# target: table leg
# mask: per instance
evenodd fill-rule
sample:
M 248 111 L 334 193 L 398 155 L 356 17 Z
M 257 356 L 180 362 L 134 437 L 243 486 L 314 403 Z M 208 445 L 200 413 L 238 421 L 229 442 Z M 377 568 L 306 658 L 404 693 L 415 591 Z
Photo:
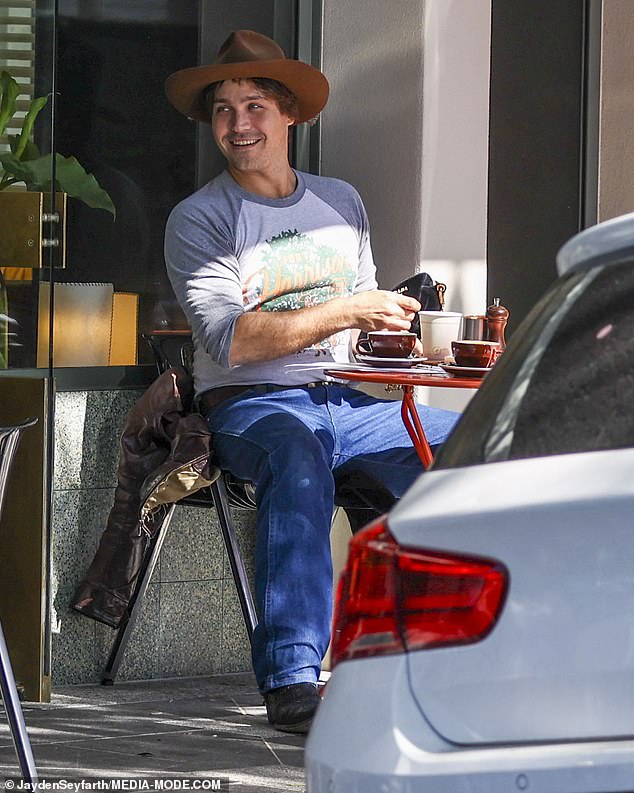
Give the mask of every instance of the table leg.
M 403 385 L 403 397 L 401 411 L 403 421 L 424 467 L 428 468 L 433 459 L 433 455 L 418 414 L 414 398 L 414 386 Z

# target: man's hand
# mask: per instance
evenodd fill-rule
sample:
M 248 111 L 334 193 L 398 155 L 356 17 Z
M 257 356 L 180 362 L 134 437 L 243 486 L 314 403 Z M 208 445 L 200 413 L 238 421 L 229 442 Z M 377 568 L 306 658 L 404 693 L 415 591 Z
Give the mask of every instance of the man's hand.
M 412 354 L 416 357 L 423 357 L 424 353 L 424 350 L 422 342 L 420 338 L 417 338 L 415 344 Z
M 410 326 L 421 306 L 417 300 L 394 292 L 382 290 L 376 290 L 356 294 L 349 299 L 350 307 L 354 313 L 354 319 L 351 326 L 367 332 L 379 330 L 408 331 Z

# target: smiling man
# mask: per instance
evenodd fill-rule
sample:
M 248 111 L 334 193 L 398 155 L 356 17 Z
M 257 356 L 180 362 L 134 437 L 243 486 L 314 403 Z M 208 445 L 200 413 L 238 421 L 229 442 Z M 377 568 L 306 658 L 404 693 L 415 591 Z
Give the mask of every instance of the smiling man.
M 420 307 L 415 299 L 377 289 L 366 213 L 357 191 L 345 182 L 299 172 L 291 167 L 288 157 L 289 128 L 314 118 L 326 104 L 329 84 L 320 70 L 286 57 L 275 41 L 252 31 L 234 31 L 223 44 L 213 65 L 183 70 L 170 76 L 165 87 L 170 102 L 188 117 L 211 124 L 215 142 L 227 161 L 226 170 L 174 209 L 166 226 L 165 253 L 171 283 L 192 327 L 195 346 L 194 371 L 196 392 L 214 438 L 214 447 L 220 466 L 256 485 L 257 519 L 255 594 L 259 622 L 252 641 L 253 665 L 258 685 L 264 695 L 269 721 L 281 731 L 306 732 L 319 702 L 316 684 L 330 635 L 332 569 L 329 535 L 336 483 L 349 476 L 396 500 L 422 471 L 401 419 L 399 403 L 375 399 L 326 377 L 324 368 L 349 361 L 359 330 L 407 330 Z M 432 449 L 443 442 L 456 421 L 456 414 L 420 406 L 421 418 Z
M 297 109 L 293 97 L 289 95 L 287 103 L 283 103 L 284 96 L 271 81 L 261 79 L 256 82 L 249 80 L 226 81 L 211 90 L 214 98 L 211 102 L 212 128 L 216 144 L 227 160 L 227 167 L 234 180 L 248 191 L 258 194 L 266 194 L 273 198 L 281 198 L 293 192 L 296 181 L 285 157 L 280 157 L 280 152 L 286 152 L 289 127 L 295 124 Z

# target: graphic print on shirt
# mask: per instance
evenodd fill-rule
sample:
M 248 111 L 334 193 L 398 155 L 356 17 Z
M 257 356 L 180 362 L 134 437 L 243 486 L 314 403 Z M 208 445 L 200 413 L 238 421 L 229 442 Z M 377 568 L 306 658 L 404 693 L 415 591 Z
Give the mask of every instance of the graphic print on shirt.
M 316 242 L 310 235 L 301 233 L 296 230 L 286 230 L 266 241 L 265 251 L 262 257 L 263 264 L 247 278 L 243 286 L 243 299 L 245 306 L 254 306 L 256 311 L 288 311 L 318 305 L 334 298 L 352 295 L 356 274 L 345 256 L 335 248 Z M 338 333 L 310 347 L 314 352 L 331 349 L 342 341 Z

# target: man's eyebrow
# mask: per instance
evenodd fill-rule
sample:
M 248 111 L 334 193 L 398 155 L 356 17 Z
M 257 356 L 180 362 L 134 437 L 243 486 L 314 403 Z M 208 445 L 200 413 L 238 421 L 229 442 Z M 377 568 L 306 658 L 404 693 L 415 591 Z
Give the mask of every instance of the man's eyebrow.
M 242 97 L 240 101 L 246 101 L 261 100 L 265 98 L 263 95 L 258 94 L 256 95 L 251 95 L 244 97 Z M 221 103 L 224 104 L 229 104 L 229 100 L 222 97 L 214 97 L 213 104 Z

